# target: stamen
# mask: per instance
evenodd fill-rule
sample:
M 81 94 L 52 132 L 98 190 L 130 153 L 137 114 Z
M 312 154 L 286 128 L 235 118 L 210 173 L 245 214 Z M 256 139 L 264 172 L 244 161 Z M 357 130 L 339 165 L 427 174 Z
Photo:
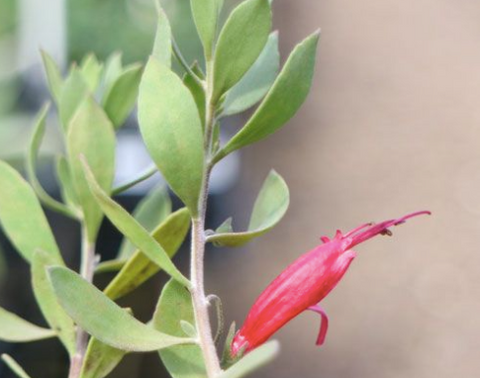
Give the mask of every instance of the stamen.
M 346 234 L 345 233 L 344 237 L 349 237 L 365 228 L 369 227 L 375 224 L 373 223 L 375 222 L 369 222 L 371 223 L 366 223 L 350 231 Z
M 420 211 L 418 212 L 412 213 L 400 218 L 388 220 L 377 224 L 373 225 L 364 231 L 353 235 L 352 237 L 352 241 L 348 247 L 351 248 L 379 234 L 391 236 L 392 234 L 389 228 L 395 226 L 405 223 L 409 219 L 421 215 L 429 215 L 432 213 L 428 211 Z

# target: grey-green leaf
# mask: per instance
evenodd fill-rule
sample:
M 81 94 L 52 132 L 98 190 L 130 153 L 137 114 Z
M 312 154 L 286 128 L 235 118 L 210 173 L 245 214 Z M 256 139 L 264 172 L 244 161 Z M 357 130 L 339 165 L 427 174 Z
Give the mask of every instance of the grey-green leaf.
M 38 157 L 40 146 L 45 133 L 46 119 L 49 108 L 49 103 L 40 110 L 32 136 L 29 147 L 26 162 L 26 168 L 29 180 L 38 197 L 44 205 L 52 210 L 69 217 L 75 218 L 74 212 L 67 207 L 67 206 L 51 197 L 44 189 L 38 179 L 36 173 L 36 164 Z
M 6 235 L 19 252 L 27 261 L 31 261 L 34 253 L 36 249 L 41 249 L 49 252 L 52 257 L 58 262 L 62 261 L 58 247 L 46 218 L 38 200 L 33 190 L 17 171 L 4 162 L 0 160 L 0 223 L 4 230 Z
M 196 215 L 204 168 L 204 142 L 201 124 L 195 102 L 190 92 L 175 73 L 152 57 L 148 63 L 144 73 L 140 87 L 139 104 L 139 118 L 141 133 L 151 156 L 171 188 L 189 208 L 193 215 Z
M 80 327 L 103 343 L 121 350 L 141 352 L 158 350 L 174 345 L 191 343 L 191 339 L 175 337 L 157 331 L 137 320 L 116 304 L 95 287 L 83 279 L 76 273 L 64 267 L 52 267 L 49 273 L 55 292 L 64 308 Z
M 299 109 L 305 100 L 310 90 L 313 78 L 316 54 L 316 49 L 319 37 L 318 32 L 310 36 L 296 47 L 290 56 L 284 67 L 262 103 L 248 122 L 226 145 L 215 157 L 214 161 L 218 161 L 225 156 L 234 151 L 243 147 L 261 140 L 272 134 L 292 118 Z
M 168 217 L 172 210 L 172 205 L 171 200 L 168 194 L 168 190 L 163 186 L 159 186 L 152 189 L 138 204 L 133 213 L 133 217 L 149 232 L 153 231 L 162 221 Z M 120 247 L 117 259 L 125 260 L 131 257 L 137 249 L 127 238 L 124 238 Z
M 206 60 L 210 60 L 213 51 L 219 20 L 219 16 L 223 6 L 224 0 L 191 0 L 191 8 L 194 21 L 200 38 L 204 48 Z
M 103 101 L 108 97 L 111 90 L 114 84 L 118 78 L 122 73 L 122 54 L 119 52 L 115 52 L 109 56 L 104 68 L 103 73 L 101 88 L 102 97 Z
M 88 54 L 84 59 L 81 64 L 80 70 L 91 93 L 95 92 L 99 84 L 102 73 L 103 67 L 101 63 L 99 62 L 94 54 Z
M 167 67 L 171 67 L 172 57 L 172 36 L 170 24 L 166 15 L 159 5 L 158 7 L 158 18 L 157 27 L 152 55 L 159 62 Z
M 56 336 L 55 331 L 37 326 L 0 307 L 0 324 L 2 325 L 0 328 L 0 340 L 8 342 L 29 342 L 51 338 Z
M 69 122 L 89 92 L 88 86 L 83 75 L 78 68 L 73 68 L 71 71 L 62 88 L 58 105 L 59 109 L 59 115 L 62 127 L 65 133 L 68 130 Z
M 255 203 L 252 213 L 247 231 L 238 233 L 228 232 L 228 228 L 225 227 L 225 232 L 220 227 L 216 233 L 207 237 L 207 241 L 214 243 L 215 245 L 233 247 L 241 246 L 271 230 L 284 216 L 289 206 L 289 193 L 288 186 L 280 175 L 272 170 L 264 183 Z
M 223 104 L 223 109 L 222 114 L 227 116 L 243 112 L 253 106 L 264 97 L 274 82 L 279 70 L 280 64 L 280 58 L 278 44 L 278 33 L 274 32 L 270 36 L 262 52 L 255 63 L 245 75 L 231 90 L 227 92 L 225 100 Z
M 56 63 L 53 59 L 48 53 L 41 49 L 41 54 L 45 72 L 47 79 L 47 83 L 51 94 L 55 102 L 58 104 L 61 94 L 63 82 L 61 74 L 59 69 Z
M 214 62 L 214 80 L 213 101 L 216 102 L 220 97 L 224 93 L 234 86 L 245 74 L 255 62 L 262 51 L 267 41 L 270 31 L 272 23 L 272 17 L 270 5 L 268 0 L 247 0 L 239 5 L 231 14 L 227 20 L 220 34 L 215 54 Z
M 273 340 L 253 350 L 231 367 L 219 375 L 219 378 L 239 378 L 248 376 L 251 373 L 272 361 L 278 354 L 280 349 L 278 341 Z
M 110 192 L 114 177 L 115 163 L 115 134 L 112 124 L 101 107 L 89 96 L 85 100 L 72 120 L 67 137 L 67 146 L 69 162 L 73 183 L 79 203 L 83 211 L 83 216 L 86 223 L 89 241 L 95 240 L 103 215 L 88 187 L 80 160 L 80 156 L 84 156 L 95 175 L 99 185 L 105 192 Z
M 188 287 L 191 284 L 175 266 L 162 246 L 124 209 L 109 197 L 102 189 L 97 182 L 92 172 L 85 162 L 84 168 L 85 174 L 89 184 L 92 194 L 105 214 L 116 227 L 138 248 L 153 262 L 163 269 L 174 278 L 178 280 Z
M 142 69 L 141 65 L 137 64 L 126 69 L 117 79 L 114 83 L 108 94 L 104 100 L 104 106 L 105 111 L 116 128 L 122 126 L 134 107 L 138 96 L 138 89 L 141 77 Z
M 118 365 L 126 353 L 125 351 L 115 348 L 101 342 L 95 338 L 91 338 L 89 342 L 82 369 L 80 374 L 80 378 L 104 378 Z
M 186 73 L 183 79 L 184 84 L 190 91 L 193 97 L 197 107 L 202 125 L 202 129 L 204 129 L 205 120 L 206 112 L 206 96 L 204 87 L 196 80 L 194 78 L 190 73 Z M 201 71 L 197 61 L 191 67 L 193 73 L 201 77 Z
M 64 156 L 58 155 L 56 163 L 56 173 L 60 188 L 63 201 L 72 209 L 77 213 L 78 211 L 78 198 L 77 200 L 75 189 L 74 189 L 68 160 Z
M 17 377 L 22 378 L 31 378 L 25 371 L 13 358 L 6 354 L 2 354 L 1 357 L 5 364 L 14 372 Z
M 193 308 L 190 292 L 184 287 L 173 280 L 165 285 L 159 300 L 152 322 L 153 327 L 159 331 L 177 336 L 183 336 L 185 332 L 182 327 L 181 321 L 195 324 Z M 160 351 L 160 356 L 165 366 L 173 378 L 205 378 L 206 374 L 202 351 L 198 345 L 178 345 Z
M 103 292 L 112 299 L 116 299 L 131 292 L 155 274 L 160 270 L 159 266 L 156 264 L 141 251 L 137 250 L 125 264 L 117 275 L 111 282 Z M 189 212 L 185 207 L 170 215 L 152 232 L 152 236 L 162 247 L 171 259 L 176 254 L 185 238 L 190 226 L 190 219 Z
M 75 329 L 73 321 L 65 312 L 58 302 L 53 290 L 53 288 L 48 278 L 46 269 L 51 266 L 60 265 L 47 254 L 43 251 L 37 250 L 34 255 L 31 267 L 32 285 L 35 298 L 41 310 L 44 317 L 51 328 L 57 332 L 58 336 L 71 356 L 75 353 Z

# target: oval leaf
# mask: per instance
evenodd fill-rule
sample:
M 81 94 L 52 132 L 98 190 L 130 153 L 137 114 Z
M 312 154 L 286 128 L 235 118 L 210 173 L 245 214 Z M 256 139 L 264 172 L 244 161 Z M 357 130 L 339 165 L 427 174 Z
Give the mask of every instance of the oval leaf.
M 180 337 L 185 335 L 185 331 L 182 328 L 182 321 L 190 324 L 195 324 L 195 320 L 191 296 L 187 289 L 172 279 L 163 288 L 152 322 L 153 327 L 159 331 Z M 206 378 L 206 372 L 202 351 L 198 345 L 178 345 L 158 351 L 165 366 L 173 378 Z
M 152 56 L 159 62 L 167 67 L 171 67 L 172 55 L 172 42 L 171 29 L 170 24 L 167 17 L 165 13 L 158 3 L 158 2 L 155 3 L 158 5 L 157 9 L 158 17 L 157 28 L 153 47 Z
M 115 136 L 112 124 L 102 109 L 92 98 L 87 97 L 70 123 L 67 139 L 67 147 L 72 180 L 78 199 L 83 211 L 83 216 L 86 224 L 89 241 L 94 241 L 96 237 L 103 215 L 88 187 L 80 160 L 80 156 L 84 156 L 95 175 L 101 188 L 109 193 L 114 179 L 115 159 Z
M 228 232 L 231 228 L 230 223 L 225 223 L 218 229 L 216 233 L 207 237 L 207 241 L 212 242 L 219 246 L 237 247 L 241 246 L 271 230 L 284 216 L 289 206 L 289 193 L 288 186 L 280 175 L 272 170 L 264 183 L 261 189 L 254 206 L 247 231 L 238 233 Z
M 46 74 L 48 86 L 53 99 L 58 104 L 61 94 L 63 82 L 61 74 L 59 69 L 56 63 L 53 59 L 48 53 L 41 49 L 41 53 L 44 69 Z
M 267 364 L 271 361 L 278 355 L 280 348 L 278 341 L 273 340 L 257 348 L 250 352 L 244 357 L 230 368 L 219 375 L 219 378 L 238 378 L 245 377 L 256 370 Z
M 172 211 L 172 204 L 167 189 L 163 186 L 152 189 L 138 204 L 133 213 L 133 217 L 149 232 L 153 231 Z M 125 260 L 131 257 L 137 249 L 128 239 L 124 238 L 119 250 L 118 259 Z
M 101 342 L 95 338 L 91 338 L 89 342 L 82 369 L 79 378 L 104 378 L 118 365 L 127 352 L 114 348 Z
M 102 342 L 113 347 L 127 351 L 135 351 L 139 352 L 159 350 L 174 345 L 191 343 L 192 339 L 174 337 L 157 331 L 137 320 L 116 304 L 95 287 L 86 281 L 73 271 L 63 267 L 52 267 L 49 272 L 50 278 L 59 301 L 67 312 L 81 328 Z
M 117 275 L 111 282 L 104 291 L 106 295 L 112 299 L 116 299 L 131 292 L 155 274 L 160 270 L 159 266 L 151 261 L 142 251 L 137 250 L 134 254 L 125 264 Z M 171 259 L 176 254 L 184 240 L 190 226 L 190 219 L 188 210 L 185 207 L 172 214 L 152 233 L 152 237 L 160 244 Z
M 59 304 L 47 275 L 47 268 L 58 264 L 49 257 L 49 255 L 42 251 L 36 251 L 34 255 L 31 267 L 32 285 L 35 298 L 41 310 L 44 317 L 51 328 L 57 332 L 58 336 L 71 356 L 75 354 L 76 348 L 75 343 L 76 337 L 74 323 Z
M 116 227 L 138 248 L 153 262 L 163 269 L 174 278 L 178 280 L 188 287 L 190 283 L 175 266 L 170 259 L 168 255 L 162 247 L 130 214 L 107 195 L 98 184 L 95 179 L 92 172 L 84 160 L 85 177 L 88 181 L 92 194 L 105 214 Z
M 91 93 L 95 92 L 99 84 L 103 69 L 102 64 L 99 62 L 94 54 L 88 54 L 83 60 L 80 67 L 80 70 Z
M 78 200 L 76 197 L 76 193 L 74 189 L 68 160 L 64 156 L 58 155 L 56 163 L 56 173 L 60 188 L 63 201 L 72 209 L 77 213 L 79 212 L 78 205 Z M 76 215 L 79 217 L 79 214 Z
M 89 92 L 87 83 L 85 81 L 84 77 L 78 68 L 73 68 L 70 73 L 63 86 L 62 89 L 58 106 L 59 106 L 59 115 L 64 133 L 68 130 L 70 121 L 88 93 Z
M 56 336 L 55 331 L 37 326 L 0 307 L 0 324 L 2 325 L 0 328 L 0 340 L 8 342 L 29 342 L 51 338 Z
M 247 0 L 239 5 L 231 14 L 223 28 L 220 34 L 215 54 L 214 63 L 214 88 L 212 97 L 214 103 L 219 99 L 221 95 L 231 88 L 241 79 L 254 63 L 262 51 L 267 41 L 270 31 L 272 23 L 272 17 L 270 5 L 268 0 Z
M 193 215 L 196 215 L 204 168 L 204 144 L 201 124 L 195 102 L 189 91 L 175 73 L 151 57 L 148 63 L 144 73 L 140 87 L 139 108 L 139 118 L 141 133 L 151 156 L 171 188 L 189 208 Z
M 243 112 L 253 106 L 264 97 L 274 82 L 279 70 L 280 62 L 280 58 L 278 44 L 278 33 L 274 32 L 270 36 L 265 47 L 255 63 L 246 74 L 226 95 L 225 101 L 223 104 L 223 109 L 222 114 L 227 116 Z
M 103 107 L 105 111 L 115 127 L 118 128 L 123 125 L 125 121 L 132 111 L 137 99 L 139 83 L 140 83 L 142 69 L 141 65 L 137 64 L 126 69 L 117 79 L 114 83 L 108 94 L 105 98 Z
M 102 79 L 101 90 L 103 101 L 108 97 L 111 90 L 114 84 L 122 73 L 122 55 L 120 52 L 116 52 L 111 54 L 108 59 L 105 65 L 105 69 L 103 71 L 103 75 Z
M 317 42 L 319 37 L 319 33 L 315 33 L 297 46 L 287 61 L 282 71 L 278 77 L 264 100 L 251 118 L 247 123 L 227 144 L 215 157 L 213 161 L 218 161 L 225 156 L 232 152 L 245 146 L 256 142 L 262 140 L 276 131 L 294 116 L 305 100 L 310 90 L 313 77 L 315 63 Z
M 19 252 L 27 261 L 31 261 L 34 253 L 36 249 L 41 249 L 49 252 L 49 253 L 54 260 L 60 263 L 62 259 L 55 240 L 43 211 L 38 200 L 33 191 L 26 181 L 21 177 L 19 173 L 3 161 L 0 161 L 0 224 L 2 225 L 6 235 Z
M 37 178 L 36 171 L 36 164 L 38 157 L 40 146 L 45 133 L 46 119 L 49 108 L 48 104 L 41 109 L 36 122 L 30 143 L 30 145 L 26 161 L 26 168 L 29 180 L 38 197 L 44 205 L 52 210 L 69 217 L 75 218 L 75 214 L 68 207 L 51 197 L 44 189 Z
M 219 20 L 219 16 L 223 6 L 223 0 L 191 0 L 191 8 L 193 17 L 199 36 L 204 48 L 206 60 L 210 60 L 212 54 L 217 31 L 217 28 Z

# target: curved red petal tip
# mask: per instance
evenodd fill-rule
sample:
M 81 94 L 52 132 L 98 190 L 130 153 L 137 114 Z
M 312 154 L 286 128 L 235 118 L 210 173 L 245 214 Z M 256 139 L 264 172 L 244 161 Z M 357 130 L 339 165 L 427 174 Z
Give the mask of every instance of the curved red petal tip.
M 431 215 L 431 211 L 419 211 L 417 212 L 411 213 L 400 218 L 388 220 L 377 224 L 375 224 L 370 227 L 366 228 L 362 226 L 350 232 L 345 235 L 352 238 L 349 248 L 359 244 L 379 234 L 386 235 L 391 235 L 391 233 L 388 229 L 393 226 L 396 226 L 405 223 L 409 219 L 417 216 L 424 215 Z

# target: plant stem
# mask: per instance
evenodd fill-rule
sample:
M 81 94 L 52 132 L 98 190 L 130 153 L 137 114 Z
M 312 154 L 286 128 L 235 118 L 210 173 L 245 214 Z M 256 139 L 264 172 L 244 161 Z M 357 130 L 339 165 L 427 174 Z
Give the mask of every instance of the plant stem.
M 81 263 L 80 274 L 85 280 L 91 283 L 93 280 L 95 264 L 95 243 L 89 241 L 85 225 L 82 225 L 82 246 Z M 83 329 L 77 326 L 76 347 L 76 352 L 71 361 L 69 374 L 69 378 L 78 378 L 80 375 L 82 367 L 88 344 L 89 336 Z
M 191 278 L 192 286 L 191 291 L 197 331 L 198 332 L 199 342 L 203 355 L 208 378 L 212 378 L 216 377 L 222 372 L 219 360 L 213 337 L 209 314 L 209 302 L 205 294 L 204 283 L 204 259 L 206 239 L 205 238 L 205 223 L 209 185 L 211 170 L 213 166 L 209 164 L 212 144 L 212 137 L 215 120 L 215 106 L 212 102 L 213 62 L 207 61 L 207 82 L 206 84 L 207 102 L 205 130 L 205 170 L 198 205 L 198 216 L 192 219 L 192 239 L 191 262 Z

